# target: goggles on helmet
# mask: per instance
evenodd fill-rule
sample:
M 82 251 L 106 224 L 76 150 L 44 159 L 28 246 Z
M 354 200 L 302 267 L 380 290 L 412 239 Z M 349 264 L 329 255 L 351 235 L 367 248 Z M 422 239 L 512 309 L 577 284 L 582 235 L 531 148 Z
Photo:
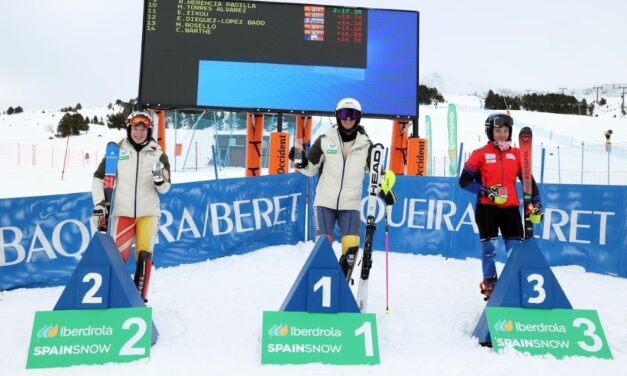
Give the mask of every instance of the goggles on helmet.
M 513 126 L 513 122 L 511 117 L 507 116 L 498 116 L 493 119 L 493 126 L 496 128 L 500 128 L 505 126 L 510 128 Z
M 342 108 L 337 111 L 337 115 L 340 120 L 346 120 L 349 118 L 353 120 L 357 120 L 361 117 L 361 113 L 359 110 L 347 108 Z
M 152 128 L 152 120 L 148 117 L 144 115 L 137 115 L 132 117 L 129 121 L 129 125 L 131 126 L 135 126 L 142 125 L 148 128 Z

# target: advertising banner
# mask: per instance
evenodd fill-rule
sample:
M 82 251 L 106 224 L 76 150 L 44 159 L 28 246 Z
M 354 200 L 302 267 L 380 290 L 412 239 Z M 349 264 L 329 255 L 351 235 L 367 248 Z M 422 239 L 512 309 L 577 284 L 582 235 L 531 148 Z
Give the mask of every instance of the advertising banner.
M 305 177 L 299 174 L 280 175 L 174 184 L 168 193 L 161 197 L 161 215 L 157 241 L 155 245 L 153 262 L 156 267 L 171 266 L 244 253 L 279 244 L 293 244 L 304 239 L 304 217 Z M 90 219 L 93 206 L 90 192 L 74 194 L 6 199 L 0 200 L 0 290 L 22 287 L 48 286 L 65 284 L 96 230 L 92 227 Z M 134 271 L 134 260 L 129 262 L 129 272 Z
M 27 368 L 41 368 L 64 367 L 83 364 L 103 364 L 111 362 L 129 362 L 150 356 L 152 319 L 152 310 L 149 306 L 141 308 L 130 308 L 78 310 L 38 311 L 35 315 L 27 362 Z
M 496 352 L 510 347 L 518 351 L 536 355 L 550 354 L 558 358 L 562 358 L 566 356 L 579 356 L 596 357 L 608 359 L 612 358 L 611 352 L 603 331 L 597 312 L 593 310 L 551 309 L 535 309 L 487 307 L 486 312 L 489 324 L 493 347 Z
M 347 365 L 352 364 L 376 364 L 380 363 L 376 321 L 376 315 L 369 313 L 317 313 L 280 311 L 276 312 L 265 311 L 263 315 L 262 350 L 262 364 L 290 364 L 319 363 Z

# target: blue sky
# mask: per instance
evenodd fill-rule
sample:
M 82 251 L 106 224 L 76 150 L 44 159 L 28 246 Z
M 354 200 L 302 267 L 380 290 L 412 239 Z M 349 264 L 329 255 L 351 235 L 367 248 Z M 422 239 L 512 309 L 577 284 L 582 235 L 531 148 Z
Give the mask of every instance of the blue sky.
M 391 0 L 329 1 L 318 0 L 317 4 L 362 6 L 374 8 L 418 10 L 421 14 L 419 78 L 440 76 L 444 85 L 441 89 L 450 94 L 499 89 L 558 91 L 560 87 L 583 88 L 609 83 L 627 84 L 627 30 L 624 26 L 624 18 L 627 13 L 627 2 L 619 0 L 602 0 L 580 3 L 563 0 L 539 1 L 481 0 L 472 2 L 445 0 L 419 2 Z M 143 0 L 0 0 L 0 43 L 3 52 L 0 58 L 0 112 L 18 104 L 27 109 L 59 108 L 80 103 L 84 106 L 104 105 L 117 99 L 128 99 L 137 95 L 139 75 Z M 302 0 L 293 0 L 297 3 L 310 3 Z

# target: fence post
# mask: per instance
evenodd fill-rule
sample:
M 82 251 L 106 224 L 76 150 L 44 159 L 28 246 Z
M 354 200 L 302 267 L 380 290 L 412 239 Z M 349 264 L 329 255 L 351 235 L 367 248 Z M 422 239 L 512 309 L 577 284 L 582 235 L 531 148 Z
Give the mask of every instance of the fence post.
M 581 180 L 580 184 L 583 184 L 584 168 L 584 143 L 582 140 L 581 145 Z
M 557 148 L 558 160 L 558 183 L 562 184 L 561 183 L 561 163 L 560 152 L 560 148 L 558 144 Z
M 544 182 L 545 161 L 545 148 L 546 147 L 542 146 L 541 153 L 541 168 L 540 183 L 543 184 Z

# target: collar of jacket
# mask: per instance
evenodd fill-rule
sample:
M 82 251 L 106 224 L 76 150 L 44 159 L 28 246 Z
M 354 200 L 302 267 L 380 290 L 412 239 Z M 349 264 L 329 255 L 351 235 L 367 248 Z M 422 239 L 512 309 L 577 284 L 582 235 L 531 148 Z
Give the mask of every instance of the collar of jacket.
M 357 136 L 354 141 L 353 148 L 354 149 L 361 147 L 365 145 L 369 145 L 370 140 L 364 129 L 361 125 L 358 125 Z M 329 137 L 335 142 L 342 145 L 341 137 L 339 133 L 338 125 L 336 124 L 330 128 L 325 132 L 325 136 Z

